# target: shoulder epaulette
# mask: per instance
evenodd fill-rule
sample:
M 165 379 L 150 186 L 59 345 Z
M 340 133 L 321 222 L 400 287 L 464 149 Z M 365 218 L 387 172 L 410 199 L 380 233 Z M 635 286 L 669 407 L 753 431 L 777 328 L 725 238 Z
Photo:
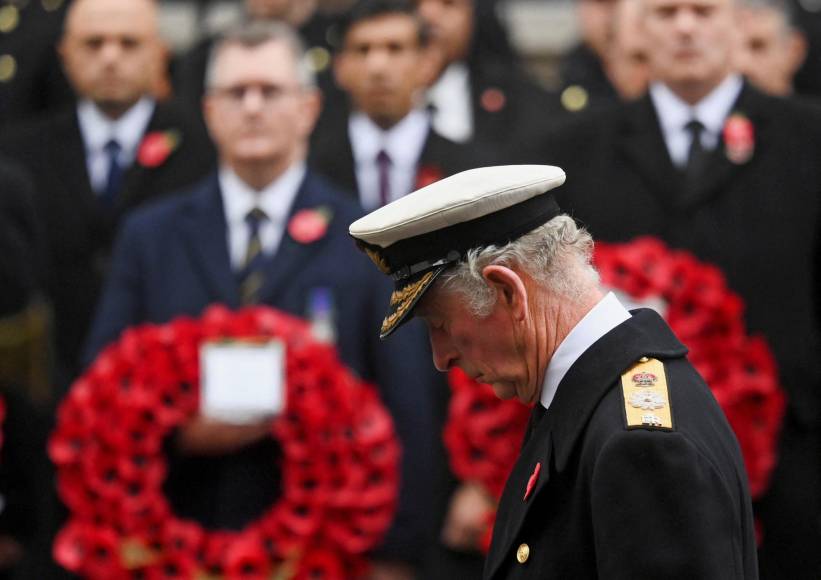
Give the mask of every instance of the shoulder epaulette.
M 661 361 L 643 356 L 639 361 L 621 376 L 626 425 L 627 430 L 637 428 L 666 430 L 671 431 L 673 428 L 669 394 L 664 366 Z

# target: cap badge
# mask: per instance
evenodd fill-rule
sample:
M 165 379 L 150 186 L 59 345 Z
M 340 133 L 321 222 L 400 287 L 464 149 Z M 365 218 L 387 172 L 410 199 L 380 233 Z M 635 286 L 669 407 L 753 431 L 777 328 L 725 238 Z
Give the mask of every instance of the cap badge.
M 387 263 L 382 255 L 378 252 L 367 247 L 363 245 L 362 249 L 382 273 L 387 275 L 391 273 L 391 271 Z

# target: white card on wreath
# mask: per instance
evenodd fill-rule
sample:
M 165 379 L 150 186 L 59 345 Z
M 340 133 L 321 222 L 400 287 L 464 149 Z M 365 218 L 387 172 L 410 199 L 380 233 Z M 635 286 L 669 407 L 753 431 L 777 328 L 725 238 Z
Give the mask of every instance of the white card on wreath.
M 281 340 L 267 340 L 263 342 L 252 341 L 207 342 L 200 349 L 201 385 L 201 413 L 208 417 L 231 423 L 244 424 L 252 423 L 281 413 L 285 405 L 285 345 Z

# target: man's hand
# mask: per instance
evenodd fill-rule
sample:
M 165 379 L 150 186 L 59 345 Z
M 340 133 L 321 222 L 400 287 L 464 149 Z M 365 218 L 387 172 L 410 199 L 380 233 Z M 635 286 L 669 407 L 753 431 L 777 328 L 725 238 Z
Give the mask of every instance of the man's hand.
M 463 484 L 453 493 L 442 531 L 442 542 L 449 548 L 459 551 L 478 551 L 480 547 L 480 540 L 487 529 L 488 523 L 487 515 L 489 511 L 496 509 L 496 502 L 479 484 L 468 482 Z
M 247 425 L 242 425 L 227 423 L 200 415 L 198 415 L 180 428 L 177 435 L 177 448 L 181 453 L 189 455 L 216 455 L 229 454 L 258 441 L 262 439 L 271 432 L 271 420 L 266 420 Z
M 368 572 L 362 580 L 414 580 L 416 576 L 413 567 L 404 562 L 397 561 L 375 560 L 372 564 Z

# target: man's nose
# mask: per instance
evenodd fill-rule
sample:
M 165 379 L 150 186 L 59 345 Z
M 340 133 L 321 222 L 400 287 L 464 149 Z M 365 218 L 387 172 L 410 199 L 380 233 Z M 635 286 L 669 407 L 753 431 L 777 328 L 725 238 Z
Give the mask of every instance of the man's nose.
M 434 365 L 437 370 L 441 372 L 445 372 L 454 367 L 458 357 L 456 352 L 451 346 L 449 341 L 443 337 L 437 331 L 432 331 L 430 335 L 430 340 Z
M 691 34 L 698 25 L 695 13 L 691 10 L 687 9 L 682 9 L 677 12 L 675 18 L 675 27 L 678 32 L 683 33 Z

